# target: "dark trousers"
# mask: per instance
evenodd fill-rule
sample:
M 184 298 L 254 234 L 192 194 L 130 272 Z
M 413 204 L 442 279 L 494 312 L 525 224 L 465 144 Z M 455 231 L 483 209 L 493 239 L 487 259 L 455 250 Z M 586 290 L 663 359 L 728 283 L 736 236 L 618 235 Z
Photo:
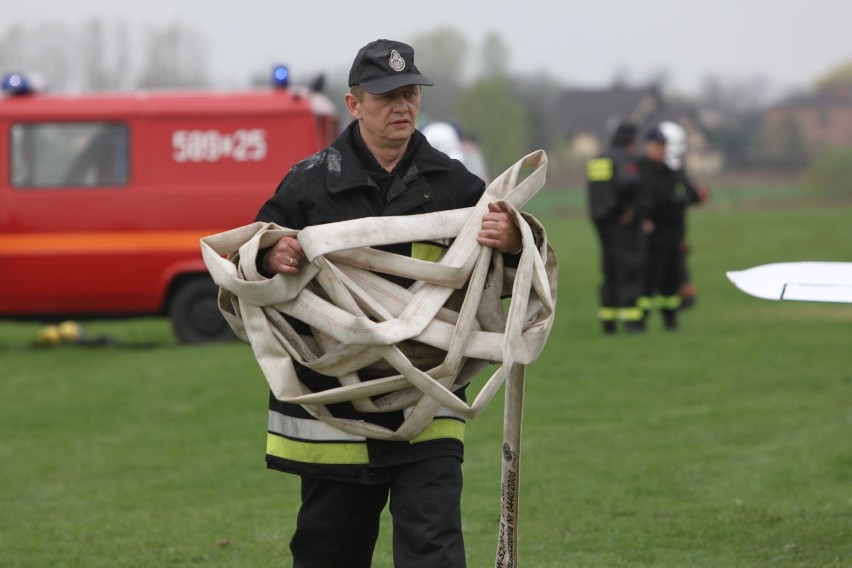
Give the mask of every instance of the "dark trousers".
M 395 568 L 462 568 L 466 566 L 462 532 L 460 503 L 462 487 L 461 461 L 457 458 L 443 457 L 388 468 L 390 482 L 376 485 L 366 485 L 302 477 L 302 504 L 298 514 L 296 530 L 290 543 L 295 568 L 370 568 L 375 545 L 379 532 L 380 515 L 389 499 L 393 525 L 393 555 Z
M 635 220 L 627 224 L 621 224 L 614 222 L 597 224 L 597 229 L 601 245 L 603 282 L 600 289 L 600 305 L 605 308 L 635 308 L 642 293 L 645 274 L 646 250 L 646 238 L 639 221 Z
M 669 231 L 659 227 L 652 236 L 649 243 L 649 263 L 648 278 L 646 286 L 647 296 L 654 299 L 654 303 L 662 315 L 665 328 L 671 330 L 678 329 L 677 312 L 681 303 L 679 292 L 682 281 L 682 253 L 680 248 L 682 236 L 681 232 Z
M 650 296 L 662 296 L 667 298 L 676 296 L 682 282 L 684 260 L 680 249 L 682 236 L 678 233 L 659 230 L 651 238 L 649 244 L 649 264 L 646 283 L 646 294 Z

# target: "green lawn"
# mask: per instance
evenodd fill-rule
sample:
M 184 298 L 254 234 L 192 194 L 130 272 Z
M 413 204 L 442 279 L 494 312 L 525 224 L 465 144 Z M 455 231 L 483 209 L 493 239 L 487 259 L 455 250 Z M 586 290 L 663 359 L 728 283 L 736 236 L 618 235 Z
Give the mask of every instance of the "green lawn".
M 727 282 L 723 272 L 770 262 L 801 260 L 852 260 L 852 205 L 804 205 L 790 199 L 768 209 L 723 200 L 690 217 L 691 265 L 699 291 L 697 307 L 683 315 L 681 331 L 667 334 L 655 319 L 646 336 L 602 337 L 595 320 L 598 252 L 591 228 L 574 203 L 559 217 L 545 201 L 532 204 L 560 258 L 560 293 L 556 321 L 545 354 L 528 369 L 520 502 L 520 565 L 526 568 L 603 567 L 842 567 L 852 562 L 852 305 L 768 302 L 743 295 Z M 176 346 L 164 319 L 84 323 L 88 336 L 108 334 L 118 342 L 111 347 L 34 347 L 38 324 L 0 322 L 0 567 L 290 566 L 287 545 L 298 500 L 297 480 L 264 469 L 266 386 L 247 345 L 239 344 L 192 347 Z M 469 567 L 493 566 L 498 529 L 502 404 L 498 400 L 467 427 L 464 512 Z M 391 567 L 389 533 L 383 532 L 374 566 Z

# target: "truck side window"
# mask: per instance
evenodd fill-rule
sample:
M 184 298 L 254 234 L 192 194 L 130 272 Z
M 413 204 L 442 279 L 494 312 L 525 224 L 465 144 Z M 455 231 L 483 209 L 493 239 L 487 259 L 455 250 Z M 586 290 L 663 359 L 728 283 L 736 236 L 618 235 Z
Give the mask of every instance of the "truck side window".
M 129 132 L 126 124 L 105 122 L 53 122 L 49 123 L 18 123 L 11 127 L 11 186 L 22 188 L 88 187 L 115 186 L 125 185 L 129 178 Z

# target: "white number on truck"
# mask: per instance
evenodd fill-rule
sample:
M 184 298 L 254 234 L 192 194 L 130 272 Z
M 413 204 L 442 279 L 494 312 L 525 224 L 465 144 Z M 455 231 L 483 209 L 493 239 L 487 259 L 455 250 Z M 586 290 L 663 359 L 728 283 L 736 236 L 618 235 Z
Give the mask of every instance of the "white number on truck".
M 237 161 L 261 161 L 265 159 L 267 152 L 266 131 L 262 129 L 240 129 L 232 133 L 223 133 L 216 130 L 175 130 L 172 135 L 173 157 L 176 162 L 216 162 L 223 159 L 231 159 Z

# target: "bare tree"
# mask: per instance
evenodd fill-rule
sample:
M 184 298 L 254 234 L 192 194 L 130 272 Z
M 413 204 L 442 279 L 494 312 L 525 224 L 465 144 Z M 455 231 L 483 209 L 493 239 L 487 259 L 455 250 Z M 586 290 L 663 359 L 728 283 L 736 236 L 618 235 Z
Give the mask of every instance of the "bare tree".
M 457 104 L 463 130 L 477 140 L 483 152 L 489 171 L 500 172 L 525 155 L 529 150 L 530 129 L 529 110 L 513 88 L 514 79 L 508 75 L 508 49 L 499 34 L 491 33 L 485 39 L 483 45 L 483 75 L 459 97 Z
M 106 54 L 108 49 L 106 45 L 103 26 L 99 20 L 92 20 L 82 27 L 82 31 L 78 39 L 80 55 L 78 59 L 80 66 L 80 74 L 87 89 L 96 90 L 103 90 L 115 86 L 115 82 L 111 76 L 106 63 Z
M 27 36 L 26 30 L 20 25 L 16 25 L 9 28 L 6 32 L 0 39 L 0 70 L 7 72 L 24 71 L 28 63 L 27 44 L 26 40 Z
M 70 63 L 71 53 L 69 46 L 73 46 L 73 38 L 65 26 L 58 23 L 44 23 L 30 30 L 20 26 L 12 27 L 0 40 L 0 68 L 6 72 L 22 72 L 34 77 L 40 77 L 52 88 L 61 90 L 73 82 L 74 77 Z
M 129 30 L 123 22 L 110 27 L 106 26 L 99 20 L 93 19 L 82 26 L 79 31 L 76 43 L 78 56 L 75 58 L 78 64 L 77 72 L 84 90 L 115 90 L 129 87 L 132 83 L 131 56 Z
M 557 122 L 553 120 L 553 112 L 558 100 L 563 91 L 563 86 L 546 72 L 542 71 L 527 77 L 515 77 L 512 81 L 516 95 L 527 110 L 529 126 L 529 141 L 531 149 L 548 148 L 557 143 L 563 135 L 559 130 Z
M 483 43 L 481 57 L 481 75 L 486 78 L 491 78 L 508 75 L 509 59 L 509 50 L 505 42 L 497 32 L 489 32 Z
M 447 27 L 415 36 L 412 43 L 416 51 L 416 65 L 424 74 L 434 81 L 437 88 L 425 91 L 424 115 L 436 120 L 456 121 L 454 101 L 462 90 L 462 75 L 467 55 L 467 43 L 462 33 L 453 28 Z
M 181 88 L 203 87 L 208 85 L 206 66 L 206 42 L 200 34 L 179 24 L 173 24 L 167 28 L 149 30 L 147 56 L 141 75 L 136 83 L 139 88 L 160 88 L 164 87 Z
M 761 140 L 767 96 L 768 86 L 766 79 L 758 77 L 741 80 L 724 79 L 717 76 L 708 76 L 704 80 L 695 103 L 700 110 L 700 115 L 703 123 L 708 129 L 715 143 L 726 154 L 726 161 L 732 168 L 745 167 L 760 160 L 759 155 L 766 152 L 761 148 L 767 141 Z

